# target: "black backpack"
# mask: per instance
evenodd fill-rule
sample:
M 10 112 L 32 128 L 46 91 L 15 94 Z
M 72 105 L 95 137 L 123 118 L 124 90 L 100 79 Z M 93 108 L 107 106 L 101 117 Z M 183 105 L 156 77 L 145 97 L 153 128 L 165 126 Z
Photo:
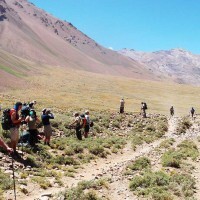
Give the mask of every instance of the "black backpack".
M 21 110 L 21 116 L 25 118 L 27 116 L 30 114 L 30 107 L 27 105 L 23 105 L 22 109 Z
M 10 109 L 5 109 L 3 112 L 1 123 L 3 131 L 4 130 L 9 130 L 12 126 L 12 122 L 10 113 Z
M 93 127 L 94 126 L 94 122 L 92 120 L 90 123 L 90 127 Z
M 144 101 L 144 109 L 148 109 L 147 106 L 147 105 Z
M 193 114 L 194 114 L 195 111 L 193 107 L 191 110 L 192 115 Z

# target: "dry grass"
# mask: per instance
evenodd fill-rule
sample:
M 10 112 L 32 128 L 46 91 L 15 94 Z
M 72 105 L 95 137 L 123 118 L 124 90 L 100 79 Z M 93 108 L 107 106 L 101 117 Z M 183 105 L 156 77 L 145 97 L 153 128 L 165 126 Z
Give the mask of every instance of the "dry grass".
M 148 105 L 148 112 L 155 113 L 169 114 L 169 109 L 172 104 L 175 108 L 175 115 L 184 115 L 188 113 L 191 106 L 193 106 L 197 111 L 200 108 L 199 103 L 199 87 L 174 84 L 170 83 L 170 84 L 158 82 L 137 80 L 123 77 L 118 77 L 108 76 L 87 72 L 68 70 L 58 67 L 46 67 L 41 70 L 42 75 L 31 76 L 27 78 L 33 87 L 18 90 L 8 91 L 3 94 L 12 94 L 15 98 L 9 98 L 1 95 L 2 101 L 5 104 L 9 104 L 13 103 L 17 100 L 26 101 L 35 99 L 39 102 L 38 106 L 42 108 L 44 105 L 48 107 L 65 110 L 79 109 L 83 110 L 88 108 L 102 110 L 106 109 L 113 110 L 119 110 L 119 101 L 121 97 L 124 97 L 126 102 L 125 107 L 126 111 L 140 112 L 140 101 L 146 101 Z

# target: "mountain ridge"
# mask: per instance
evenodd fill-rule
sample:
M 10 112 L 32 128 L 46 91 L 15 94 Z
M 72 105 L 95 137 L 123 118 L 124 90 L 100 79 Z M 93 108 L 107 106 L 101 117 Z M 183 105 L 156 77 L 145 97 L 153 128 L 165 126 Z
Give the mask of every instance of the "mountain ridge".
M 45 68 L 45 65 L 55 66 L 60 66 L 69 69 L 81 70 L 106 75 L 119 76 L 144 80 L 163 81 L 173 81 L 177 83 L 193 84 L 198 85 L 199 83 L 199 67 L 195 67 L 191 70 L 186 66 L 178 62 L 172 63 L 166 61 L 172 57 L 176 50 L 170 51 L 166 51 L 164 50 L 146 54 L 132 50 L 128 53 L 129 50 L 119 52 L 111 50 L 102 46 L 76 28 L 69 22 L 61 20 L 55 17 L 26 0 L 2 0 L 0 3 L 0 49 L 4 52 L 3 55 L 8 51 L 8 57 L 12 55 L 21 58 L 22 64 L 32 62 L 31 66 L 38 65 L 37 71 L 39 72 L 41 68 Z M 20 70 L 20 63 L 17 64 L 17 69 L 14 61 L 11 65 L 4 65 L 12 70 Z M 182 60 L 190 64 L 193 57 L 189 51 L 188 54 L 189 58 L 182 56 Z M 8 69 L 6 72 L 5 67 L 0 69 L 9 77 Z M 186 54 L 185 50 L 178 50 L 179 54 Z M 23 73 L 29 76 L 31 73 L 24 71 Z M 196 57 L 196 61 L 197 65 L 200 61 Z M 192 77 L 192 73 L 195 73 L 195 78 Z M 159 60 L 163 58 L 165 63 Z M 6 81 L 3 85 L 7 85 Z M 34 70 L 28 69 L 33 72 Z M 129 55 L 131 51 L 131 56 Z M 168 57 L 166 58 L 166 53 Z
M 144 65 L 148 69 L 153 72 L 159 76 L 165 76 L 166 78 L 170 78 L 174 81 L 178 83 L 189 84 L 199 85 L 200 83 L 200 55 L 196 54 L 192 54 L 190 51 L 183 49 L 178 48 L 174 48 L 174 49 L 149 52 L 136 51 L 132 49 L 123 49 L 117 52 L 128 57 Z
M 105 48 L 98 44 L 92 39 L 80 31 L 70 23 L 65 21 L 60 20 L 47 13 L 43 10 L 38 8 L 26 0 L 21 0 L 17 1 L 13 0 L 4 0 L 0 2 L 1 9 L 1 16 L 4 16 L 0 24 L 0 45 L 1 49 L 15 55 L 39 64 L 41 63 L 55 66 L 59 66 L 92 72 L 117 76 L 123 76 L 135 78 L 143 78 L 153 80 L 155 79 L 154 75 L 147 70 L 140 64 L 112 50 Z

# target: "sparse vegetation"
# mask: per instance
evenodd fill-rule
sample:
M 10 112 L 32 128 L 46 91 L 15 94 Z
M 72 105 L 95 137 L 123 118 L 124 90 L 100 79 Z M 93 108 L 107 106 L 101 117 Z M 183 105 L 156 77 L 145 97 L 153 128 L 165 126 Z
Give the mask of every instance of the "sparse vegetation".
M 167 149 L 171 147 L 175 141 L 175 139 L 172 138 L 168 139 L 167 139 L 162 142 L 161 141 L 160 148 L 164 148 Z
M 157 116 L 159 117 L 156 117 L 148 119 L 141 119 L 140 121 L 136 120 L 134 123 L 134 125 L 130 135 L 132 142 L 132 146 L 134 150 L 138 147 L 137 146 L 142 144 L 145 142 L 149 144 L 157 139 L 162 137 L 167 131 L 168 130 L 168 126 L 166 117 L 162 116 Z
M 69 200 L 100 200 L 103 198 L 98 197 L 95 191 L 95 190 L 99 190 L 103 188 L 108 188 L 108 185 L 106 180 L 102 179 L 95 181 L 85 181 L 79 182 L 77 187 L 70 189 L 66 190 L 65 194 L 63 194 L 64 197 Z M 86 191 L 87 189 L 87 193 Z
M 0 172 L 0 198 L 3 198 L 3 192 L 6 190 L 12 189 L 13 187 L 13 185 L 12 180 L 8 174 L 4 174 L 1 169 Z
M 127 168 L 133 170 L 143 170 L 148 168 L 151 167 L 151 163 L 149 159 L 145 157 L 140 157 L 142 158 L 139 158 L 131 163 L 131 164 L 128 165 Z
M 178 126 L 176 131 L 176 135 L 177 133 L 178 135 L 186 133 L 186 132 L 192 125 L 192 124 L 189 119 L 188 117 L 183 117 L 182 120 L 179 121 Z
M 135 176 L 130 183 L 130 189 L 140 196 L 144 196 L 147 198 L 151 198 L 157 200 L 162 200 L 164 199 L 171 200 L 175 199 L 175 196 L 180 198 L 183 197 L 185 198 L 192 197 L 194 193 L 194 187 L 195 183 L 193 178 L 188 174 L 176 173 L 172 175 L 169 174 L 163 171 L 158 171 L 154 172 L 150 171 L 146 171 L 140 175 Z
M 171 149 L 163 154 L 162 159 L 162 165 L 165 167 L 171 167 L 180 168 L 180 166 L 183 160 L 185 160 L 189 157 L 193 159 L 194 161 L 199 155 L 199 153 L 197 147 L 193 142 L 189 140 L 186 140 L 182 142 L 177 146 L 178 148 L 177 150 L 173 149 Z
M 100 157 L 104 158 L 111 154 L 121 152 L 127 142 L 131 140 L 133 149 L 135 149 L 142 144 L 146 145 L 162 137 L 168 131 L 167 117 L 160 115 L 150 115 L 145 119 L 141 118 L 138 114 L 134 114 L 130 112 L 125 115 L 119 115 L 112 111 L 105 111 L 91 110 L 91 119 L 95 123 L 89 138 L 78 141 L 73 130 L 68 129 L 68 125 L 72 119 L 73 110 L 67 110 L 62 103 L 61 108 L 57 107 L 53 108 L 56 114 L 56 119 L 52 121 L 53 130 L 63 134 L 59 137 L 54 138 L 51 142 L 51 148 L 40 143 L 36 151 L 26 148 L 22 149 L 26 152 L 25 158 L 28 165 L 32 166 L 32 170 L 25 173 L 20 173 L 20 178 L 25 180 L 30 173 L 34 182 L 44 189 L 51 187 L 52 182 L 63 186 L 63 181 L 61 176 L 55 172 L 56 170 L 63 171 L 63 176 L 72 177 L 76 177 L 76 174 L 80 169 L 82 165 Z M 127 168 L 127 175 L 139 174 L 137 178 L 139 182 L 143 182 L 144 185 L 136 187 L 130 186 L 136 193 L 136 194 L 155 199 L 169 199 L 175 196 L 186 197 L 192 197 L 194 189 L 185 183 L 184 189 L 174 180 L 174 176 L 177 172 L 168 173 L 161 171 L 157 173 L 152 171 L 151 162 L 149 158 L 145 157 L 141 157 L 130 164 Z M 160 149 L 168 148 L 169 150 L 162 158 L 163 169 L 165 166 L 182 169 L 183 160 L 189 157 L 195 160 L 198 155 L 195 145 L 189 142 L 185 142 L 179 145 L 177 150 L 171 150 L 174 140 L 169 139 L 160 144 Z M 69 199 L 101 199 L 94 190 L 102 189 L 103 186 L 98 186 L 89 182 L 85 182 L 75 188 L 69 188 L 64 196 Z M 138 185 L 137 180 L 133 179 L 133 185 Z M 153 182 L 147 179 L 143 180 L 144 176 L 150 178 Z M 184 126 L 188 127 L 186 121 Z M 7 137 L 5 132 L 3 136 Z M 50 179 L 54 181 L 49 182 Z M 79 108 L 73 109 L 78 110 Z M 130 130 L 129 132 L 125 130 Z M 193 184 L 191 179 L 191 184 Z
M 44 177 L 33 177 L 32 180 L 40 185 L 41 188 L 46 189 L 50 187 L 52 187 L 52 186 L 49 180 L 48 180 Z

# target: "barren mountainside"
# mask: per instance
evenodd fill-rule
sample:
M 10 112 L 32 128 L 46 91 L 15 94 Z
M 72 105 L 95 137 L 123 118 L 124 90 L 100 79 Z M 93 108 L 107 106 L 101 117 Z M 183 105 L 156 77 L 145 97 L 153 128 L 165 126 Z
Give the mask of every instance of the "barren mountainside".
M 137 62 L 130 59 L 113 51 L 103 47 L 90 38 L 68 22 L 60 20 L 47 13 L 43 10 L 38 8 L 26 0 L 0 0 L 0 46 L 2 50 L 9 53 L 9 55 L 17 56 L 24 59 L 31 61 L 39 65 L 46 64 L 54 66 L 58 66 L 98 73 L 137 78 L 142 78 L 154 80 L 155 79 L 154 75 Z
M 146 66 L 146 69 L 148 69 L 159 76 L 165 76 L 166 78 L 170 78 L 176 82 L 178 83 L 182 83 L 198 85 L 200 84 L 200 55 L 195 55 L 190 52 L 183 49 L 172 49 L 167 51 L 161 50 L 163 51 L 149 52 L 139 52 L 134 50 L 124 49 L 120 51 L 119 52 L 119 53 L 137 61 Z
M 71 69 L 80 70 L 108 75 L 121 76 L 140 79 L 162 81 L 160 80 L 170 81 L 174 81 L 178 83 L 195 84 L 199 85 L 200 67 L 200 56 L 191 54 L 192 53 L 179 49 L 175 49 L 168 51 L 160 51 L 149 53 L 137 52 L 133 50 L 124 49 L 118 52 L 109 49 L 102 46 L 86 35 L 79 30 L 69 22 L 63 21 L 40 9 L 26 0 L 0 0 L 0 52 L 1 56 L 0 63 L 0 68 L 1 88 L 5 86 L 10 86 L 18 80 L 17 84 L 21 84 L 26 76 L 36 72 L 40 74 L 40 69 L 44 69 L 46 65 L 57 67 L 58 66 L 64 67 L 66 70 Z M 37 65 L 37 70 L 34 69 Z

